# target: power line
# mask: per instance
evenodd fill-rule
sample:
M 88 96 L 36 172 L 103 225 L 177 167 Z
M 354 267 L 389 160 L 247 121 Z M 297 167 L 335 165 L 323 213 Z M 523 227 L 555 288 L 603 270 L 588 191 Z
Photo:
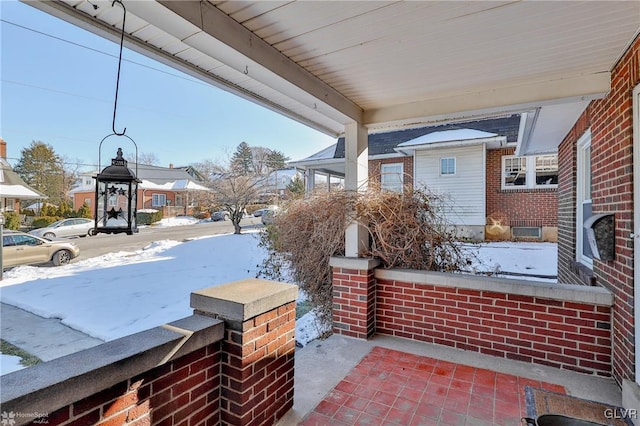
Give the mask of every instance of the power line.
M 47 37 L 78 47 L 100 54 L 115 58 L 118 56 L 75 42 L 38 30 L 13 22 L 0 18 L 0 22 L 12 25 L 18 28 L 35 33 L 42 36 Z M 123 58 L 123 61 L 158 72 L 177 78 L 208 87 L 212 87 L 207 83 L 184 76 L 176 74 L 135 61 Z

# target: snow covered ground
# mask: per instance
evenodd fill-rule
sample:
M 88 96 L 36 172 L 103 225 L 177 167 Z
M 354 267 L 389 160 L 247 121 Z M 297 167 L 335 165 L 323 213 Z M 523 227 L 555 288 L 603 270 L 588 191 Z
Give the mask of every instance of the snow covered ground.
M 250 232 L 239 235 L 230 234 L 205 237 L 183 243 L 175 241 L 158 241 L 136 252 L 118 252 L 76 262 L 58 268 L 22 266 L 6 272 L 0 284 L 0 300 L 46 318 L 57 318 L 67 325 L 94 337 L 107 341 L 141 331 L 191 315 L 189 300 L 191 291 L 256 276 L 265 253 L 258 245 L 258 233 Z M 556 275 L 556 245 L 547 243 L 489 243 L 468 246 L 469 250 L 476 251 L 479 262 L 473 266 L 476 270 L 494 273 L 498 271 L 523 272 L 539 275 Z M 313 313 L 308 313 L 296 322 L 296 340 L 303 344 L 316 339 L 320 332 L 315 324 Z M 0 361 L 2 375 L 17 366 L 14 358 L 3 355 Z M 161 226 L 177 226 L 198 221 L 192 218 L 164 219 Z

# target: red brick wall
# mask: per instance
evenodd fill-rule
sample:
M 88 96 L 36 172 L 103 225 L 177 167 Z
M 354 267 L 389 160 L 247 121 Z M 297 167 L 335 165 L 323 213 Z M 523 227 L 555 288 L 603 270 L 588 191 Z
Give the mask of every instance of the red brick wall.
M 223 344 L 222 377 L 221 384 L 221 424 L 238 425 L 273 425 L 293 406 L 295 333 L 295 301 L 279 307 L 241 323 L 226 321 L 228 326 Z
M 574 282 L 578 279 L 572 271 L 572 261 L 575 257 L 575 170 L 576 141 L 588 126 L 592 129 L 591 156 L 593 191 L 592 196 L 594 213 L 615 213 L 615 260 L 608 262 L 594 261 L 593 273 L 597 283 L 610 289 L 615 297 L 613 316 L 615 327 L 613 335 L 613 374 L 619 382 L 623 379 L 634 380 L 634 350 L 633 241 L 628 237 L 633 230 L 633 217 L 632 90 L 640 81 L 640 37 L 636 39 L 612 71 L 611 91 L 604 99 L 593 101 L 560 146 L 560 207 L 559 218 L 560 222 L 559 239 L 564 242 L 559 247 L 559 278 L 564 282 Z M 572 172 L 565 171 L 571 167 Z
M 63 408 L 41 419 L 49 425 L 119 425 L 123 424 L 136 425 L 203 425 L 212 426 L 220 424 L 220 343 L 216 343 L 146 372 Z M 42 424 L 37 419 L 31 424 Z
M 606 376 L 610 375 L 611 367 L 610 308 L 582 303 L 568 302 L 478 290 L 454 288 L 377 279 L 376 331 L 380 333 L 463 349 L 500 357 Z
M 558 196 L 558 281 L 562 283 L 581 284 L 586 284 L 584 277 L 580 277 L 574 266 L 576 255 L 576 207 L 577 151 L 577 141 L 589 128 L 589 109 L 587 109 L 579 119 L 559 147 L 558 153 L 559 173 Z
M 404 173 L 404 184 L 406 185 L 413 186 L 413 179 L 414 175 L 413 166 L 413 159 L 412 155 L 407 157 L 401 157 L 385 159 L 377 159 L 369 160 L 368 164 L 369 166 L 369 180 L 378 184 L 381 182 L 380 171 L 381 164 L 399 163 L 403 163 Z
M 501 190 L 502 162 L 502 157 L 506 155 L 514 155 L 515 148 L 500 149 L 488 150 L 486 157 L 487 170 L 486 177 L 486 202 L 487 224 L 494 224 L 495 219 L 505 226 L 512 226 L 557 227 L 557 189 L 525 189 Z
M 334 267 L 332 276 L 333 282 L 333 329 L 334 333 L 365 339 L 375 333 L 375 285 L 374 270 L 358 270 Z

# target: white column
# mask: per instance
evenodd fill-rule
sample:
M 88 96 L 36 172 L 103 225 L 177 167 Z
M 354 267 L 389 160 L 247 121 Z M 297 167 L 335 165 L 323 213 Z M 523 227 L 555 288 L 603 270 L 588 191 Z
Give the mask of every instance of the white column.
M 359 123 L 353 122 L 345 125 L 345 189 L 348 191 L 363 191 L 367 189 L 368 175 L 368 136 L 367 129 Z M 356 223 L 351 223 L 345 232 L 345 256 L 350 257 L 356 257 L 369 247 L 369 237 L 365 227 Z
M 315 169 L 308 169 L 305 171 L 306 179 L 306 192 L 310 194 L 310 193 L 314 192 L 315 188 Z

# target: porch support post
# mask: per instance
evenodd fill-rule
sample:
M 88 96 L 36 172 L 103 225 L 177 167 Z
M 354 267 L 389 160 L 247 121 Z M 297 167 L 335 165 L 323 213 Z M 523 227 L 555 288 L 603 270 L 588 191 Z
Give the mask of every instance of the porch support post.
M 368 173 L 368 136 L 367 129 L 358 122 L 353 122 L 345 125 L 345 189 L 348 191 L 363 191 L 367 189 Z M 354 222 L 349 225 L 345 233 L 345 255 L 348 257 L 357 257 L 365 250 L 369 248 L 369 241 L 368 234 L 365 227 Z
M 307 169 L 305 173 L 306 175 L 306 193 L 310 193 L 314 192 L 315 188 L 315 173 L 316 173 L 315 169 Z

